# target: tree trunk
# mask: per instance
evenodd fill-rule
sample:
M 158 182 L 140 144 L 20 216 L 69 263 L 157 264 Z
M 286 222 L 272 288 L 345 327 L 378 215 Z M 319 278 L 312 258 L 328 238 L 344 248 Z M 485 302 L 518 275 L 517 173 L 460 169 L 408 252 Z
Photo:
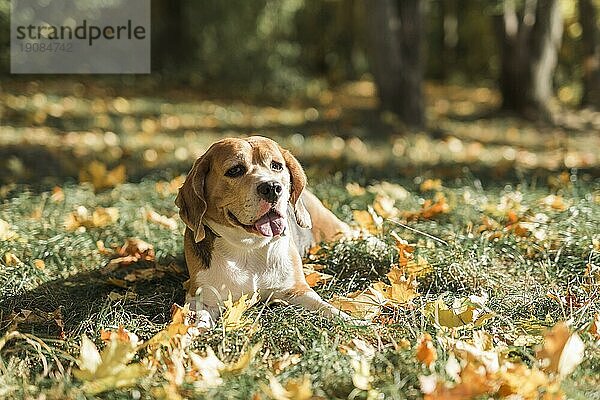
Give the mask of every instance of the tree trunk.
M 587 106 L 591 106 L 600 110 L 600 30 L 598 27 L 598 12 L 592 0 L 579 0 L 579 18 L 582 28 L 583 60 L 583 90 L 582 105 Z
M 372 44 L 371 52 L 372 70 L 377 85 L 382 108 L 396 113 L 405 124 L 414 127 L 422 127 L 424 123 L 424 108 L 422 88 L 423 74 L 423 54 L 422 47 L 423 25 L 423 5 L 421 0 L 378 0 L 367 3 L 370 35 Z
M 504 13 L 496 21 L 502 54 L 501 69 L 499 82 L 503 100 L 503 108 L 515 112 L 524 117 L 532 119 L 549 118 L 548 106 L 553 93 L 552 86 L 553 73 L 557 63 L 557 54 L 562 37 L 562 19 L 559 0 L 525 0 L 524 8 L 517 10 L 513 0 L 504 0 Z

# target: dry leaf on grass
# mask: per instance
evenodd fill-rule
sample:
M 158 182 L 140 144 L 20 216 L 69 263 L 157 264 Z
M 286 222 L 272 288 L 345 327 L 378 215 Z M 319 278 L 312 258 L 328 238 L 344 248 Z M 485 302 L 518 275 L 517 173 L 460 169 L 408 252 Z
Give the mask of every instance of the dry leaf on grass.
M 19 325 L 42 324 L 47 326 L 49 323 L 54 324 L 59 328 L 58 335 L 61 339 L 64 338 L 64 320 L 61 309 L 57 308 L 54 312 L 48 312 L 37 309 L 32 310 L 22 309 L 18 312 L 12 311 L 11 313 L 4 317 L 3 322 L 8 323 L 7 331 L 19 330 Z
M 368 288 L 368 289 L 351 293 L 346 296 L 342 296 L 334 295 L 329 302 L 331 304 L 337 308 L 348 313 L 355 318 L 371 320 L 381 313 L 381 311 L 387 301 L 382 293 L 372 288 Z
M 199 373 L 201 379 L 195 380 L 193 384 L 197 389 L 204 390 L 214 387 L 220 386 L 223 382 L 220 371 L 224 368 L 224 364 L 214 353 L 211 347 L 206 347 L 206 356 L 201 356 L 194 352 L 189 352 L 189 356 L 194 370 Z
M 286 352 L 278 359 L 272 362 L 271 367 L 275 375 L 279 374 L 289 367 L 298 364 L 301 360 L 300 354 L 291 354 L 288 352 Z
M 333 278 L 333 276 L 319 271 L 324 267 L 318 264 L 303 264 L 303 270 L 306 281 L 310 287 L 314 287 L 321 283 L 324 283 Z
M 354 197 L 363 195 L 366 193 L 366 189 L 361 186 L 357 183 L 348 183 L 345 187 L 348 193 L 349 194 Z
M 256 291 L 249 300 L 247 294 L 243 294 L 237 301 L 233 302 L 232 297 L 230 292 L 228 299 L 224 302 L 225 310 L 222 317 L 223 325 L 226 332 L 236 330 L 248 325 L 252 322 L 244 316 L 246 310 L 258 301 L 258 294 Z
M 80 182 L 90 182 L 96 191 L 114 187 L 125 182 L 126 178 L 126 171 L 124 165 L 120 165 L 111 170 L 108 170 L 106 165 L 98 161 L 92 161 L 87 167 L 80 172 L 79 178 Z
M 450 328 L 458 328 L 469 325 L 477 327 L 481 326 L 488 320 L 494 316 L 492 313 L 485 312 L 483 308 L 488 296 L 479 297 L 471 296 L 467 298 L 456 299 L 452 307 L 448 307 L 442 298 L 435 301 L 426 303 L 423 312 L 430 318 L 431 322 L 439 326 Z

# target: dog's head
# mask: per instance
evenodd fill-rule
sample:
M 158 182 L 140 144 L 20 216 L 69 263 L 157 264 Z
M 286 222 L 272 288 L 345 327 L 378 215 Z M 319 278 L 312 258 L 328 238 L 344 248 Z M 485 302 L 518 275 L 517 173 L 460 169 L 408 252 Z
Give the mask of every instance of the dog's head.
M 275 237 L 284 233 L 287 226 L 287 207 L 292 206 L 297 223 L 302 227 L 310 228 L 311 224 L 310 217 L 303 204 L 300 196 L 306 184 L 306 177 L 300 164 L 290 152 L 281 148 L 275 141 L 259 136 L 255 136 L 244 139 L 230 138 L 221 140 L 215 143 L 195 162 L 178 194 L 175 202 L 180 209 L 179 214 L 186 226 L 194 232 L 194 241 L 199 242 L 205 238 L 205 224 L 215 223 L 226 227 L 235 229 L 239 237 L 253 236 L 263 238 Z

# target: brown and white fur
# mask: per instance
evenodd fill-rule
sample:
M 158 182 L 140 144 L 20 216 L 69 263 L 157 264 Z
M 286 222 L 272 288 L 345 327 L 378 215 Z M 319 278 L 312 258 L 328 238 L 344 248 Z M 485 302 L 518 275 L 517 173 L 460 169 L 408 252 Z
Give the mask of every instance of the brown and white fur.
M 351 233 L 349 227 L 324 206 L 317 197 L 305 189 L 306 177 L 301 166 L 292 154 L 270 139 L 255 136 L 244 139 L 230 138 L 215 142 L 194 164 L 176 198 L 180 216 L 186 226 L 184 241 L 185 258 L 191 279 L 184 284 L 187 290 L 186 300 L 197 313 L 198 325 L 211 328 L 220 314 L 223 302 L 231 294 L 234 301 L 244 294 L 259 293 L 261 299 L 280 300 L 299 305 L 331 317 L 338 316 L 345 320 L 351 320 L 350 316 L 324 301 L 307 283 L 303 273 L 301 256 L 312 244 Z

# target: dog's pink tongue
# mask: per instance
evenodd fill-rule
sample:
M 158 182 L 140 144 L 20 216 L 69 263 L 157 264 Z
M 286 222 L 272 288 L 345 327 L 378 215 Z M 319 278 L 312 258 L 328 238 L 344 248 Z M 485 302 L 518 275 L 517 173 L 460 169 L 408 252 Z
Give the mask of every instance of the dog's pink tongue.
M 285 218 L 272 211 L 270 211 L 255 222 L 254 226 L 262 235 L 267 236 L 276 236 L 281 234 L 285 230 L 286 224 Z

